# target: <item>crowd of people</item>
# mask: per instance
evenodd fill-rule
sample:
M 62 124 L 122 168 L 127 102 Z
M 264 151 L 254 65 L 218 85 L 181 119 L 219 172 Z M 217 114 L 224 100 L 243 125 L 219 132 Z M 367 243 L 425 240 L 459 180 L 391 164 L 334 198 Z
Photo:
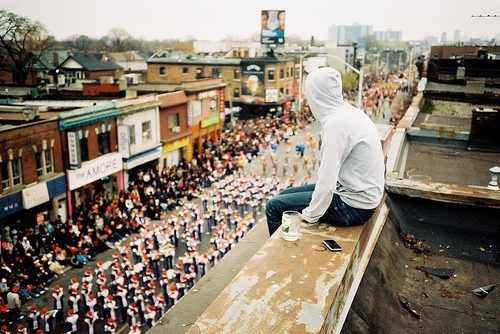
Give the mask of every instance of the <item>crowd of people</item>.
M 276 194 L 281 188 L 280 178 L 275 175 L 263 178 L 255 174 L 239 171 L 237 173 L 221 179 L 200 198 L 201 205 L 196 201 L 185 201 L 176 211 L 164 216 L 162 221 L 154 221 L 138 211 L 137 218 L 140 230 L 132 236 L 130 242 L 116 242 L 111 262 L 97 261 L 95 271 L 87 269 L 80 281 L 73 277 L 68 287 L 56 285 L 52 293 L 53 301 L 53 308 L 44 308 L 40 310 L 32 306 L 27 316 L 27 320 L 29 331 L 35 334 L 37 329 L 43 329 L 45 333 L 55 333 L 55 329 L 62 325 L 66 332 L 77 332 L 78 325 L 82 324 L 86 325 L 89 333 L 103 332 L 112 334 L 119 324 L 128 324 L 130 333 L 139 333 L 144 329 L 150 329 L 169 307 L 175 305 L 196 282 L 197 278 L 202 277 L 253 227 L 255 216 L 262 208 L 262 204 L 265 199 Z M 202 253 L 198 251 L 198 243 L 205 237 L 209 237 L 211 248 L 207 251 Z M 180 249 L 185 249 L 184 256 L 176 259 L 175 254 Z
M 107 280 L 112 286 L 118 276 L 122 276 L 127 298 L 118 298 L 120 284 L 109 294 L 121 309 L 117 314 L 104 312 L 104 303 L 98 303 L 96 308 L 72 307 L 66 311 L 62 307 L 75 304 L 72 300 L 79 299 L 82 305 L 89 305 L 88 295 L 83 292 L 83 281 L 78 289 L 58 287 L 51 295 L 62 292 L 64 297 L 55 298 L 54 308 L 34 309 L 27 316 L 27 326 L 33 334 L 38 329 L 51 334 L 59 323 L 72 333 L 79 322 L 97 324 L 101 319 L 128 322 L 133 333 L 132 325 L 152 325 L 161 315 L 164 309 L 172 305 L 193 285 L 196 278 L 201 276 L 236 244 L 253 225 L 267 197 L 271 196 L 284 186 L 275 172 L 270 176 L 244 173 L 242 167 L 251 160 L 275 150 L 284 138 L 303 128 L 305 123 L 312 121 L 305 113 L 286 113 L 281 117 L 265 117 L 254 120 L 239 121 L 232 130 L 224 133 L 218 144 L 207 142 L 201 154 L 190 162 L 182 160 L 177 166 L 145 169 L 117 197 L 99 193 L 86 209 L 80 208 L 72 218 L 65 222 L 59 218 L 22 231 L 7 230 L 2 247 L 1 286 L 2 296 L 8 310 L 9 325 L 22 318 L 19 309 L 20 305 L 49 291 L 49 283 L 67 272 L 68 267 L 87 268 L 97 254 L 109 249 L 119 247 L 120 243 L 134 235 L 134 242 L 124 244 L 116 261 L 119 269 L 113 277 L 105 274 Z M 126 315 L 135 298 L 128 288 L 139 279 L 145 296 L 151 282 L 145 283 L 151 276 L 148 271 L 152 272 L 152 284 L 166 280 L 168 287 L 163 295 L 164 308 L 158 308 L 156 299 L 138 306 L 137 321 Z M 97 282 L 100 273 L 94 273 L 95 282 L 87 282 L 85 289 L 99 300 L 102 284 Z M 203 239 L 203 233 L 210 235 L 212 247 L 208 252 L 199 255 L 197 244 Z M 170 255 L 179 249 L 179 244 L 186 249 L 183 260 L 191 259 L 191 263 L 179 263 Z M 147 321 L 144 317 L 153 305 L 156 316 Z M 161 224 L 150 225 L 149 221 L 161 221 Z M 93 326 L 87 326 L 89 333 L 93 332 Z M 103 329 L 114 327 L 105 323 Z

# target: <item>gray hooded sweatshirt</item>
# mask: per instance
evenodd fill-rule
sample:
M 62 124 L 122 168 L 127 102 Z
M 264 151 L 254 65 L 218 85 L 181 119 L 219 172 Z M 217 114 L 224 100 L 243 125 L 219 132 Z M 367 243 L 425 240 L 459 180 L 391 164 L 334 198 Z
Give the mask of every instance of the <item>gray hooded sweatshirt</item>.
M 318 179 L 309 206 L 302 211 L 302 218 L 310 223 L 316 222 L 321 218 L 332 202 L 333 194 L 338 194 L 345 203 L 352 207 L 362 209 L 372 209 L 378 206 L 382 197 L 384 189 L 385 174 L 384 159 L 381 144 L 376 127 L 366 114 L 343 100 L 341 74 L 332 68 L 321 68 L 311 72 L 308 76 L 305 83 L 305 91 L 309 105 L 314 116 L 322 125 L 321 136 L 322 140 L 321 155 L 321 163 L 318 172 Z

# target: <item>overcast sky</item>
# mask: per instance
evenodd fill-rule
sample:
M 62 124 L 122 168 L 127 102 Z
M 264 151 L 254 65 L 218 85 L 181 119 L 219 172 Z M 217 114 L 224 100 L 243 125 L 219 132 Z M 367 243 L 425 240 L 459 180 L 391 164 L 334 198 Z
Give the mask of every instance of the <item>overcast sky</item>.
M 239 0 L 43 0 L 1 0 L 0 8 L 42 23 L 50 33 L 60 40 L 76 34 L 99 38 L 108 34 L 112 28 L 122 28 L 129 32 L 133 37 L 148 40 L 173 38 L 182 40 L 193 36 L 196 40 L 216 41 L 229 36 L 244 39 L 260 32 L 260 12 L 264 9 L 282 9 L 286 11 L 285 35 L 297 35 L 308 40 L 312 35 L 318 40 L 326 40 L 328 36 L 328 28 L 333 25 L 371 25 L 374 31 L 384 31 L 388 29 L 403 32 L 403 40 L 420 40 L 428 36 L 440 37 L 443 32 L 447 32 L 447 39 L 451 41 L 455 29 L 468 38 L 477 37 L 485 37 L 489 39 L 500 33 L 500 18 L 474 18 L 473 15 L 500 15 L 500 0 L 494 0 L 330 0 L 289 0 L 283 1 Z

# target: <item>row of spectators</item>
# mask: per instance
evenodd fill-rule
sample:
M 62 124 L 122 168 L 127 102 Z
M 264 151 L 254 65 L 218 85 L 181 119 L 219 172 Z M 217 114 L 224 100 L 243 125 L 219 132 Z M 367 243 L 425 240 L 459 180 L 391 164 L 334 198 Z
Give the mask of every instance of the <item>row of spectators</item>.
M 2 283 L 0 290 L 5 298 L 7 290 L 14 286 L 18 287 L 21 299 L 25 301 L 44 293 L 46 284 L 64 273 L 67 266 L 80 267 L 93 260 L 95 255 L 109 248 L 128 235 L 136 232 L 140 229 L 142 212 L 151 219 L 160 219 L 165 212 L 171 211 L 188 201 L 200 195 L 203 189 L 209 187 L 215 182 L 235 172 L 242 166 L 238 164 L 238 157 L 244 156 L 249 161 L 266 150 L 279 144 L 288 128 L 299 129 L 302 123 L 310 121 L 309 113 L 306 108 L 304 112 L 286 112 L 280 117 L 262 117 L 258 119 L 238 121 L 232 130 L 223 133 L 219 143 L 206 143 L 197 158 L 191 161 L 181 160 L 178 166 L 147 169 L 128 185 L 128 189 L 117 196 L 112 196 L 100 193 L 83 209 L 78 210 L 72 218 L 63 223 L 60 218 L 20 231 L 6 229 L 2 244 L 2 264 L 0 268 L 0 276 Z

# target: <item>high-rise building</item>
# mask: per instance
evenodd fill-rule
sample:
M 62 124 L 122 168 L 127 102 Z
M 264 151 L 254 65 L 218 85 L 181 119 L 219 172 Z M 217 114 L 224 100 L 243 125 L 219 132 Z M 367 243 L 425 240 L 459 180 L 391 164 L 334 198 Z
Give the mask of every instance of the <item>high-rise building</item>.
M 375 38 L 379 41 L 385 42 L 386 41 L 395 41 L 399 42 L 402 41 L 402 31 L 393 31 L 390 29 L 385 30 L 387 31 L 376 31 L 374 32 Z
M 338 45 L 345 45 L 355 43 L 357 43 L 362 37 L 373 34 L 373 27 L 370 25 L 363 25 L 356 24 L 349 26 L 337 26 L 333 25 L 329 28 L 328 43 L 335 43 Z
M 446 32 L 442 32 L 441 37 L 441 43 L 445 45 L 447 41 L 447 36 Z

